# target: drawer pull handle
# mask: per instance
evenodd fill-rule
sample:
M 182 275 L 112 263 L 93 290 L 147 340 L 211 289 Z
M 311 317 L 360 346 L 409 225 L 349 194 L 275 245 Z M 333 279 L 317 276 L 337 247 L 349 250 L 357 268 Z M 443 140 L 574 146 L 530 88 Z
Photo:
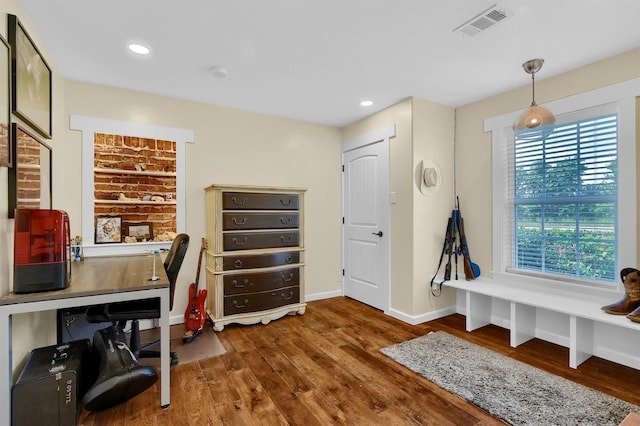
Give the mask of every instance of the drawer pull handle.
M 240 242 L 237 238 L 233 237 L 232 239 L 233 243 L 237 246 L 242 246 L 246 245 L 247 241 L 248 241 L 248 237 L 244 237 L 242 241 Z
M 287 278 L 285 275 L 282 275 L 281 277 L 284 282 L 289 282 L 293 280 L 294 274 L 290 272 Z
M 236 205 L 244 205 L 247 201 L 247 197 L 242 197 L 239 201 L 237 197 L 233 196 L 232 199 L 233 203 Z
M 235 225 L 243 225 L 247 223 L 247 217 L 243 217 L 241 221 L 236 217 L 233 217 L 232 220 Z
M 246 307 L 247 303 L 248 303 L 248 299 L 244 299 L 244 303 L 242 304 L 238 304 L 237 300 L 233 300 L 234 307 L 237 308 L 241 308 Z
M 235 259 L 234 266 L 236 268 L 242 268 L 243 264 L 243 262 L 241 260 L 237 259 L 236 261 Z
M 284 243 L 291 243 L 293 240 L 293 236 L 291 235 L 281 235 L 280 238 L 283 244 Z
M 280 201 L 283 206 L 287 206 L 291 205 L 292 199 L 290 198 L 286 199 L 280 199 Z
M 242 288 L 246 287 L 249 283 L 249 280 L 245 278 L 242 284 L 235 280 L 231 281 L 233 282 L 234 287 L 238 288 Z
M 288 298 L 284 293 L 281 294 L 283 299 L 286 300 L 291 300 L 293 296 L 293 292 L 291 291 L 290 290 Z
M 285 259 L 285 263 L 289 264 L 293 263 L 293 259 L 292 256 L 287 256 Z
M 286 225 L 291 224 L 293 219 L 292 217 L 282 217 L 280 218 L 281 224 Z

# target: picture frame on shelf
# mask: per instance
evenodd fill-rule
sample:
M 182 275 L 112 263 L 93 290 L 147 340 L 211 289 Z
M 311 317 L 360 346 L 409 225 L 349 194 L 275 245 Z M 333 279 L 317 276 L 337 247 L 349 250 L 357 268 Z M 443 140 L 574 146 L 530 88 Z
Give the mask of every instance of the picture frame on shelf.
M 51 70 L 28 33 L 15 15 L 8 14 L 8 39 L 11 55 L 11 104 L 14 114 L 21 119 L 46 139 L 52 139 L 52 95 L 51 91 L 52 81 L 52 75 Z
M 10 132 L 11 150 L 14 154 L 13 166 L 8 169 L 8 218 L 15 218 L 15 208 L 52 209 L 52 148 L 34 135 L 31 131 L 16 123 L 12 123 Z
M 13 156 L 11 138 L 10 113 L 11 113 L 11 50 L 7 41 L 0 35 L 0 166 L 11 167 L 13 163 Z
M 126 236 L 131 237 L 135 237 L 137 242 L 149 241 L 153 241 L 153 224 L 150 222 L 130 222 L 123 225 L 124 232 L 122 233 Z
M 96 216 L 95 240 L 95 244 L 119 243 L 122 241 L 122 216 Z

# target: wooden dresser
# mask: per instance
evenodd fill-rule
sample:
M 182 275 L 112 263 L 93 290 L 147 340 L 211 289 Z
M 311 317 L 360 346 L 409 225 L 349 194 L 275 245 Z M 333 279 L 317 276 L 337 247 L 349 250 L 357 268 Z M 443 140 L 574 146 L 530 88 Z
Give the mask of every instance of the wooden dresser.
M 208 250 L 206 254 L 207 312 L 213 322 L 214 330 L 221 331 L 226 324 L 235 323 L 245 324 L 268 323 L 287 314 L 304 314 L 306 305 L 304 301 L 304 238 L 303 213 L 304 189 L 217 185 L 206 187 L 206 219 Z

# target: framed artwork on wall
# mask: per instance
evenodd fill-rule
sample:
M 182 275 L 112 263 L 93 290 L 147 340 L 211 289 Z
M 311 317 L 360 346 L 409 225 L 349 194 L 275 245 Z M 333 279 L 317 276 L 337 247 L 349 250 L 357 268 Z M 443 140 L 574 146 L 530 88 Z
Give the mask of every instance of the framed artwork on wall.
M 11 59 L 10 48 L 7 42 L 0 35 L 0 166 L 11 167 L 13 160 L 12 153 L 10 119 L 11 101 Z
M 8 14 L 8 40 L 10 45 L 12 70 L 11 74 L 12 102 L 12 111 L 44 137 L 50 139 L 52 134 L 51 101 L 52 103 L 51 88 L 52 73 L 49 67 L 32 40 L 16 16 Z
M 122 216 L 98 216 L 96 219 L 96 227 L 95 244 L 114 243 L 120 243 L 122 240 Z
M 140 222 L 138 223 L 125 223 L 123 226 L 123 235 L 130 237 L 135 237 L 136 241 L 140 242 L 143 241 L 153 241 L 153 224 L 150 222 Z
M 13 167 L 8 169 L 8 217 L 13 219 L 16 208 L 46 209 L 52 209 L 52 149 L 28 130 L 16 123 L 12 123 L 10 138 L 14 155 Z

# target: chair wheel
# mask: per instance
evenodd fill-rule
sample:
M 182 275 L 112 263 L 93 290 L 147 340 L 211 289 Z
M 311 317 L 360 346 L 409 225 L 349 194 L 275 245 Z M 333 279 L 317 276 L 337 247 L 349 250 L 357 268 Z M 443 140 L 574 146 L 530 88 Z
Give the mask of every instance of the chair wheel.
M 170 353 L 171 358 L 170 365 L 173 366 L 177 365 L 179 361 L 178 358 L 177 353 L 173 352 Z

